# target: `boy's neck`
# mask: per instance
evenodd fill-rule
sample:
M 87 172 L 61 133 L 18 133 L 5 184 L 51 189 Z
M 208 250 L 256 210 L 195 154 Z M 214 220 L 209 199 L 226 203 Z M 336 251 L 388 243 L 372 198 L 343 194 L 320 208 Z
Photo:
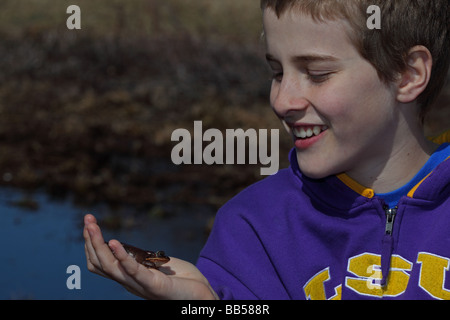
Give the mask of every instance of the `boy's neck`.
M 410 138 L 397 139 L 403 143 L 394 144 L 392 149 L 389 154 L 375 159 L 364 167 L 357 168 L 345 173 L 350 177 L 365 187 L 373 189 L 377 193 L 386 193 L 391 192 L 407 184 L 419 171 L 422 168 L 439 146 L 426 138 L 423 134 L 421 126 L 412 131 L 410 126 L 405 134 L 410 136 Z

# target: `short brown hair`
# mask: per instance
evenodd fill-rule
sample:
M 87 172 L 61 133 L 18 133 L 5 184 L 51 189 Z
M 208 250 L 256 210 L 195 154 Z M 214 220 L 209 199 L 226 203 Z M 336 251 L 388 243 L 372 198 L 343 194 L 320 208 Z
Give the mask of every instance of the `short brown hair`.
M 288 10 L 295 9 L 310 15 L 317 21 L 343 19 L 347 20 L 353 31 L 349 36 L 362 56 L 374 66 L 380 78 L 386 82 L 392 82 L 407 66 L 406 58 L 410 49 L 417 45 L 423 45 L 430 51 L 433 59 L 433 66 L 430 81 L 427 87 L 417 100 L 421 108 L 421 115 L 422 121 L 431 105 L 439 94 L 445 82 L 449 66 L 450 44 L 449 34 L 450 14 L 450 0 L 444 0 L 261 0 L 261 8 L 264 10 L 268 8 L 274 10 L 278 17 Z M 377 5 L 381 10 L 382 29 L 368 29 L 367 24 L 368 15 L 367 10 L 370 5 Z

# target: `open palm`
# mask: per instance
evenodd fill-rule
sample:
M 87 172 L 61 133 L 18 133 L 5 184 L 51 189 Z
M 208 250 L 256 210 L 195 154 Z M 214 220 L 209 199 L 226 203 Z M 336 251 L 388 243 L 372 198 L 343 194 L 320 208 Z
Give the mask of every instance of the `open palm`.
M 171 260 L 158 269 L 149 269 L 138 263 L 131 257 L 130 257 L 118 240 L 112 240 L 107 244 L 105 243 L 100 229 L 94 216 L 92 215 L 86 215 L 84 219 L 85 226 L 83 233 L 85 240 L 85 249 L 88 269 L 93 272 L 116 281 L 122 285 L 129 291 L 138 296 L 148 299 L 217 299 L 217 296 L 207 280 L 193 264 L 183 260 L 171 257 Z

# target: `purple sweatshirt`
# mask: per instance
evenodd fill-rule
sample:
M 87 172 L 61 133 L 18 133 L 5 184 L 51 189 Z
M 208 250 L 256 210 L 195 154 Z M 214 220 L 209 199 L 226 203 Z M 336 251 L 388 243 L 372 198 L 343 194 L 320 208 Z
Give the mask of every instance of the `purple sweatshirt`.
M 249 187 L 225 204 L 218 213 L 212 232 L 199 258 L 197 266 L 208 280 L 221 299 L 432 299 L 450 299 L 450 199 L 450 160 L 443 161 L 423 180 L 405 196 L 400 199 L 396 208 L 389 209 L 381 199 L 368 189 L 359 190 L 344 176 L 334 176 L 318 180 L 309 179 L 300 173 L 294 150 L 290 154 L 291 166 Z

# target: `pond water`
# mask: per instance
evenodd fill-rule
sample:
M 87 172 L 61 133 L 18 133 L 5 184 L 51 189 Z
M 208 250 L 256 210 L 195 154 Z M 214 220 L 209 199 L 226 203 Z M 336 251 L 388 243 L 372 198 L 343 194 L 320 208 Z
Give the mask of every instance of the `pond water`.
M 82 237 L 83 217 L 85 213 L 92 213 L 101 218 L 111 212 L 105 205 L 92 208 L 77 207 L 71 200 L 54 200 L 44 193 L 39 192 L 28 194 L 16 189 L 0 188 L 0 238 L 1 242 L 0 287 L 0 299 L 139 299 L 114 282 L 91 273 L 87 270 L 84 249 L 84 242 Z M 164 250 L 169 255 L 178 257 L 195 263 L 198 255 L 206 240 L 205 229 L 205 222 L 212 213 L 206 209 L 190 207 L 185 214 L 179 214 L 166 218 L 160 218 L 149 215 L 132 224 L 132 227 L 113 230 L 102 229 L 105 239 L 114 238 L 149 250 Z M 68 289 L 66 282 L 71 273 L 67 273 L 67 268 L 72 265 L 80 266 L 81 273 L 81 289 Z M 130 216 L 130 209 L 126 214 Z

